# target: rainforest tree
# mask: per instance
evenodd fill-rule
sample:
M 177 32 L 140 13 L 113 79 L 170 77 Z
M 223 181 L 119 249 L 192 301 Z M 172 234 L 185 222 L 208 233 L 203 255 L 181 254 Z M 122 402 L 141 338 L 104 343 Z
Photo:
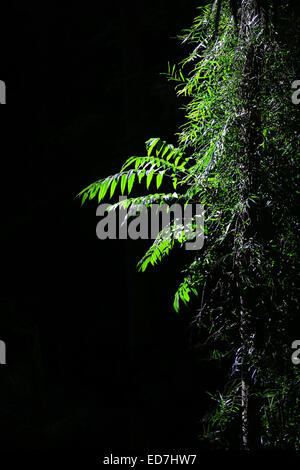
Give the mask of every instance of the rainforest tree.
M 299 401 L 300 372 L 291 362 L 291 329 L 299 312 L 299 175 L 299 115 L 297 107 L 291 101 L 291 84 L 296 79 L 297 65 L 295 58 L 298 46 L 294 34 L 299 19 L 293 2 L 254 0 L 218 0 L 201 8 L 191 28 L 184 31 L 180 38 L 190 45 L 190 54 L 179 64 L 169 68 L 168 78 L 175 82 L 178 96 L 185 99 L 186 121 L 176 136 L 176 145 L 169 144 L 159 137 L 146 141 L 146 156 L 128 158 L 118 174 L 100 179 L 81 191 L 82 203 L 87 199 L 113 197 L 119 184 L 121 193 L 129 196 L 134 184 L 145 182 L 149 194 L 125 198 L 111 205 L 110 210 L 144 205 L 199 202 L 205 206 L 204 247 L 194 253 L 194 259 L 184 268 L 184 275 L 175 295 L 174 307 L 178 312 L 181 302 L 187 304 L 193 294 L 199 297 L 194 319 L 198 327 L 199 339 L 212 356 L 228 366 L 228 379 L 223 391 L 211 396 L 217 405 L 205 420 L 203 438 L 211 442 L 213 447 L 235 448 L 238 436 L 241 448 L 250 449 L 259 447 L 300 448 Z M 166 240 L 160 233 L 138 265 L 142 271 L 164 258 L 174 246 L 184 244 L 186 237 L 184 230 L 175 223 Z M 294 23 L 289 23 L 286 18 L 294 17 Z

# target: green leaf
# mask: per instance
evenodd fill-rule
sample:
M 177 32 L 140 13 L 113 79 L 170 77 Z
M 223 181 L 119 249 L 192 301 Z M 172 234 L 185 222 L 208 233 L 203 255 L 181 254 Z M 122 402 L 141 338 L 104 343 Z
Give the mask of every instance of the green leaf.
M 83 205 L 88 196 L 88 195 L 87 191 L 86 193 L 84 193 L 82 197 L 81 206 Z
M 177 150 L 178 149 L 172 149 L 171 151 L 166 158 L 166 159 L 168 162 L 175 153 L 176 155 Z
M 180 309 L 179 304 L 179 295 L 177 291 L 174 298 L 174 301 L 173 306 L 176 312 L 178 313 Z
M 139 171 L 138 174 L 138 180 L 140 184 L 142 179 L 145 175 L 145 171 Z
M 109 186 L 110 182 L 110 180 L 108 179 L 106 179 L 101 186 L 99 191 L 98 198 L 98 202 L 100 202 L 105 196 Z
M 132 173 L 128 181 L 128 193 L 129 195 L 131 191 L 134 183 L 136 174 L 134 173 Z
M 152 169 L 151 171 L 147 172 L 147 182 L 146 184 L 148 190 L 151 183 L 154 173 Z
M 118 180 L 117 179 L 113 179 L 111 184 L 110 191 L 110 198 L 112 197 L 115 191 L 116 187 L 118 183 Z
M 121 179 L 121 193 L 123 196 L 126 187 L 127 179 L 127 174 L 124 174 Z
M 180 156 L 176 158 L 175 161 L 175 166 L 177 166 L 179 161 L 181 157 L 182 156 Z
M 135 170 L 137 171 L 138 168 L 140 164 L 141 160 L 141 158 L 137 158 L 135 162 Z
M 89 199 L 92 200 L 96 195 L 99 189 L 99 184 L 95 184 L 94 188 L 90 190 L 89 195 Z
M 163 172 L 160 172 L 157 174 L 156 181 L 157 188 L 158 190 L 161 185 L 163 178 Z
M 150 156 L 153 149 L 158 142 L 159 140 L 160 142 L 160 138 L 152 138 L 154 139 L 149 139 L 146 143 L 146 144 L 148 147 L 148 153 L 147 151 L 148 156 Z
M 162 159 L 169 150 L 170 150 L 169 145 L 166 145 L 165 141 L 164 143 L 164 147 L 163 151 L 161 155 L 161 157 Z

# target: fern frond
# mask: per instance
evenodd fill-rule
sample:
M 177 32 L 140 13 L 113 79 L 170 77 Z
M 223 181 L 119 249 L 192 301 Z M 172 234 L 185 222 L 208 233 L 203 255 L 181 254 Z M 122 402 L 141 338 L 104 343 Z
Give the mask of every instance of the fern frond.
M 113 211 L 120 207 L 124 209 L 127 209 L 132 206 L 137 205 L 143 205 L 146 207 L 151 207 L 155 203 L 161 205 L 175 199 L 178 200 L 185 197 L 183 195 L 179 195 L 175 193 L 159 193 L 136 197 L 134 198 L 127 198 L 113 204 L 107 207 L 107 211 Z
M 197 296 L 198 296 L 198 292 L 194 285 L 196 285 L 194 280 L 192 280 L 191 276 L 188 276 L 184 278 L 184 279 L 179 286 L 179 287 L 176 292 L 174 297 L 174 301 L 173 305 L 176 312 L 179 312 L 180 308 L 180 300 L 186 305 L 189 303 L 190 299 L 190 294 L 192 293 Z
M 138 263 L 139 270 L 144 272 L 149 264 L 149 263 L 153 266 L 164 257 L 169 254 L 170 250 L 175 246 L 175 242 L 179 243 L 182 246 L 184 242 L 188 240 L 185 230 L 187 228 L 182 224 L 178 223 L 177 224 L 175 220 L 174 223 L 169 223 L 160 231 L 151 247 L 148 250 L 143 257 Z
M 141 157 L 133 156 L 126 160 L 119 173 L 99 180 L 93 183 L 81 191 L 78 196 L 82 198 L 82 205 L 87 198 L 94 199 L 98 193 L 98 203 L 102 201 L 110 188 L 109 198 L 112 198 L 119 183 L 120 183 L 120 191 L 123 196 L 127 186 L 128 194 L 130 194 L 135 182 L 141 183 L 143 178 L 146 177 L 146 187 L 149 188 L 154 176 L 156 176 L 156 186 L 158 190 L 165 176 L 171 178 L 175 190 L 178 181 L 182 181 L 190 174 L 191 170 L 185 167 L 191 158 L 184 158 L 182 150 L 174 147 L 173 145 L 167 143 L 159 138 L 153 138 L 146 141 L 147 156 Z M 127 169 L 133 165 L 134 168 Z M 155 155 L 152 154 L 155 150 Z
M 143 257 L 138 263 L 137 266 L 140 271 L 144 272 L 149 264 L 149 263 L 153 266 L 164 257 L 168 255 L 170 251 L 174 246 L 174 237 L 164 238 L 162 236 L 162 231 L 161 231 L 150 248 L 147 251 Z

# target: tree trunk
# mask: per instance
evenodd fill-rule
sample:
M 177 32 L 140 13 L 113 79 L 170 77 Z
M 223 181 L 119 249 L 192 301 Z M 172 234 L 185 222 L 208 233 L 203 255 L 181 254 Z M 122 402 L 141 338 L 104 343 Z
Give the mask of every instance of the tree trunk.
M 257 25 L 261 29 L 265 29 L 265 16 L 259 0 L 241 0 L 241 17 L 239 37 L 242 41 L 242 51 L 244 64 L 243 71 L 243 79 L 241 85 L 241 89 L 243 124 L 242 129 L 244 145 L 244 161 L 242 170 L 244 174 L 244 189 L 245 199 L 251 194 L 259 194 L 259 179 L 258 174 L 261 157 L 261 149 L 262 135 L 260 115 L 258 107 L 258 100 L 260 88 L 260 82 L 262 70 L 263 54 L 261 47 L 256 41 L 252 41 Z M 240 308 L 240 337 L 242 349 L 241 366 L 241 397 L 242 419 L 242 446 L 244 450 L 249 450 L 259 446 L 259 424 L 260 420 L 258 407 L 252 402 L 256 399 L 251 397 L 251 393 L 253 385 L 249 372 L 249 366 L 251 362 L 251 351 L 256 333 L 254 317 L 255 312 L 251 311 L 251 306 L 245 304 L 243 296 L 243 272 L 248 270 L 250 263 L 250 254 L 240 259 L 238 289 Z M 242 250 L 245 241 L 252 237 L 256 237 L 258 232 L 259 217 L 259 205 L 250 208 L 247 215 L 252 223 L 244 226 L 243 235 L 239 245 Z

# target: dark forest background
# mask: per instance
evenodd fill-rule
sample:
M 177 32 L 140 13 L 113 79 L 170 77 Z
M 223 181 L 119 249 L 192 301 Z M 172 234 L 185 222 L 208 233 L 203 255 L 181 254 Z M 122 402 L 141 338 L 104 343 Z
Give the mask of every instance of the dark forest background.
M 172 303 L 181 268 L 174 254 L 158 268 L 143 274 L 137 273 L 136 264 L 150 243 L 142 241 L 101 241 L 96 238 L 96 202 L 82 208 L 75 195 L 91 182 L 116 171 L 127 156 L 143 154 L 145 139 L 158 136 L 174 143 L 174 136 L 185 117 L 172 86 L 161 73 L 167 72 L 167 62 L 176 63 L 185 56 L 186 50 L 175 37 L 191 24 L 201 2 L 193 0 L 181 2 L 172 0 L 115 1 L 65 6 L 58 2 L 43 2 L 36 6 L 20 3 L 11 7 L 2 36 L 1 80 L 5 80 L 7 87 L 7 106 L 1 110 L 1 167 L 1 245 L 0 338 L 7 344 L 7 365 L 0 368 L 0 449 L 96 448 L 111 452 L 117 449 L 200 448 L 197 436 L 201 430 L 201 419 L 208 409 L 206 390 L 216 387 L 223 379 L 221 370 L 212 364 L 203 362 L 193 347 L 192 308 L 177 315 L 173 310 Z

